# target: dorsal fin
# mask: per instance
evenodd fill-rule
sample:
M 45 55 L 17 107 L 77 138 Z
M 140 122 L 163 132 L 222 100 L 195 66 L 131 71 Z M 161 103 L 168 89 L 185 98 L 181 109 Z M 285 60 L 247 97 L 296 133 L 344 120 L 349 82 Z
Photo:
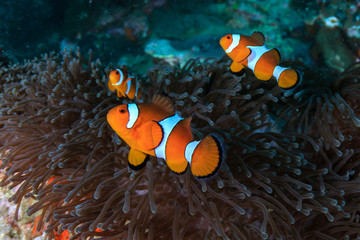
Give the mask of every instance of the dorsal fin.
M 264 35 L 260 32 L 258 31 L 256 31 L 252 33 L 250 37 L 252 40 L 253 41 L 261 46 L 265 44 L 265 39 Z
M 163 96 L 157 94 L 153 97 L 152 102 L 154 104 L 162 109 L 167 112 L 173 114 L 175 113 L 175 108 L 174 104 L 170 98 Z
M 126 65 L 122 65 L 121 70 L 122 71 L 124 76 L 124 80 L 123 81 L 127 80 L 129 75 L 128 73 L 128 69 Z

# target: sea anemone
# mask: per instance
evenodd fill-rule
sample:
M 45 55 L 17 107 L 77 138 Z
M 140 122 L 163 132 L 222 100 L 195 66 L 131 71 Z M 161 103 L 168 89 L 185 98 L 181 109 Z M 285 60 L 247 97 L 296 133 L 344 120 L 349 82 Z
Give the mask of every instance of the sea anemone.
M 340 74 L 336 74 L 328 69 L 311 69 L 303 67 L 301 69 L 304 74 L 303 78 L 304 80 L 301 85 L 291 97 L 287 96 L 279 97 L 280 100 L 278 104 L 274 105 L 274 115 L 277 120 L 276 125 L 282 126 L 282 131 L 293 132 L 309 135 L 322 145 L 324 145 L 326 150 L 333 150 L 340 158 L 343 154 L 340 147 L 342 142 L 351 137 L 345 134 L 346 128 L 356 128 L 360 127 L 360 115 L 357 109 L 359 102 L 359 94 L 360 64 L 355 64 Z
M 201 62 L 196 59 L 191 60 L 182 67 L 156 66 L 145 76 L 138 78 L 144 89 L 144 102 L 148 102 L 157 94 L 164 94 L 173 99 L 179 112 L 184 116 L 193 115 L 192 130 L 196 139 L 213 132 L 222 138 L 227 149 L 225 162 L 217 175 L 207 181 L 195 179 L 188 170 L 183 176 L 172 173 L 163 161 L 152 156 L 144 169 L 137 172 L 129 170 L 127 166 L 128 146 L 108 126 L 105 118 L 107 111 L 117 104 L 126 103 L 128 99 L 117 99 L 106 87 L 106 75 L 99 60 L 92 62 L 91 51 L 89 61 L 85 61 L 79 52 L 60 55 L 51 54 L 20 65 L 11 65 L 0 74 L 3 87 L 0 109 L 2 167 L 7 171 L 1 185 L 18 189 L 11 199 L 19 206 L 23 197 L 30 197 L 38 200 L 28 210 L 28 215 L 39 211 L 41 217 L 38 231 L 45 227 L 49 238 L 57 231 L 70 230 L 73 239 L 99 238 L 126 239 L 190 239 L 203 238 L 244 239 L 273 238 L 294 239 L 311 238 L 311 233 L 326 234 L 322 226 L 310 225 L 307 219 L 314 221 L 331 222 L 342 229 L 330 236 L 336 238 L 354 230 L 353 219 L 348 217 L 355 201 L 347 201 L 346 197 L 357 191 L 346 186 L 348 180 L 327 167 L 326 155 L 321 146 L 303 132 L 293 133 L 281 133 L 273 131 L 274 127 L 268 106 L 279 101 L 272 89 L 263 88 L 260 82 L 246 76 L 236 76 L 229 72 L 229 62 L 211 59 Z

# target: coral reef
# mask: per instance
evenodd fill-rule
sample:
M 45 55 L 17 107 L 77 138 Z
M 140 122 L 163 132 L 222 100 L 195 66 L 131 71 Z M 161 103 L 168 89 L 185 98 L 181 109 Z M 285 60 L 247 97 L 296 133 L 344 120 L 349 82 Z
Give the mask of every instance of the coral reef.
M 2 167 L 7 172 L 0 185 L 18 188 L 10 200 L 16 203 L 19 208 L 24 198 L 32 198 L 38 200 L 28 210 L 29 215 L 37 212 L 41 214 L 38 230 L 45 229 L 50 239 L 54 230 L 61 232 L 68 229 L 72 234 L 72 239 L 85 239 L 97 236 L 101 239 L 172 239 L 260 239 L 334 239 L 359 237 L 358 167 L 356 163 L 358 154 L 356 147 L 341 149 L 341 156 L 326 150 L 328 142 L 319 140 L 318 129 L 306 127 L 297 132 L 276 131 L 273 120 L 274 105 L 286 103 L 273 82 L 265 84 L 254 80 L 248 72 L 242 76 L 236 76 L 229 72 L 229 61 L 209 59 L 203 62 L 195 59 L 189 61 L 183 66 L 156 66 L 148 71 L 148 75 L 138 78 L 143 87 L 145 103 L 156 94 L 165 94 L 174 99 L 178 111 L 185 117 L 193 114 L 192 131 L 197 138 L 214 132 L 223 138 L 227 149 L 227 157 L 220 173 L 208 181 L 198 181 L 188 172 L 179 176 L 171 173 L 162 160 L 152 157 L 144 169 L 138 172 L 129 171 L 127 165 L 128 146 L 110 129 L 105 118 L 107 111 L 115 105 L 129 100 L 116 98 L 105 86 L 108 69 L 104 69 L 98 59 L 86 61 L 78 52 L 59 55 L 51 54 L 20 64 L 14 64 L 0 69 L 1 96 L 0 134 Z M 316 111 L 326 120 L 331 119 L 343 127 L 343 136 L 353 134 L 351 119 L 358 113 L 349 111 L 355 107 L 358 88 L 354 81 L 359 77 L 359 67 L 355 66 L 336 80 L 334 92 L 328 92 L 328 98 L 340 101 L 330 104 L 349 119 L 339 120 L 329 111 Z M 305 123 L 312 126 L 318 123 L 307 110 L 312 107 L 304 107 Z M 295 110 L 279 110 L 290 119 L 298 117 Z M 352 139 L 344 137 L 343 147 L 359 138 L 355 133 Z M 305 95 L 306 89 L 295 93 L 298 99 Z M 320 101 L 315 110 L 325 105 Z
M 34 218 L 36 216 L 27 216 L 26 212 L 28 207 L 35 203 L 35 201 L 29 198 L 24 200 L 21 205 L 21 209 L 17 209 L 16 205 L 10 202 L 9 200 L 14 193 L 15 193 L 16 189 L 11 189 L 11 190 L 4 188 L 0 188 L 0 204 L 1 208 L 0 213 L 1 218 L 0 219 L 0 239 L 6 240 L 21 239 L 17 236 L 22 236 L 26 239 L 32 239 L 31 232 L 32 232 L 31 228 L 33 224 Z M 18 211 L 20 212 L 19 219 L 15 222 L 14 215 Z M 0 175 L 2 179 L 5 174 L 3 170 L 0 170 Z M 41 238 L 36 239 L 40 240 Z
M 52 51 L 60 51 L 71 48 L 94 49 L 105 64 L 134 65 L 133 71 L 141 75 L 143 70 L 158 62 L 159 55 L 162 59 L 169 55 L 173 56 L 171 61 L 184 63 L 192 57 L 214 57 L 218 52 L 216 48 L 203 44 L 202 39 L 218 38 L 228 33 L 240 33 L 248 36 L 255 30 L 263 32 L 266 37 L 268 47 L 277 47 L 283 55 L 283 59 L 295 58 L 300 59 L 308 65 L 325 66 L 341 72 L 355 61 L 359 61 L 360 30 L 359 17 L 359 4 L 355 1 L 346 1 L 330 0 L 326 1 L 278 0 L 269 0 L 261 3 L 251 0 L 244 0 L 195 2 L 187 0 L 181 2 L 161 0 L 135 1 L 128 2 L 107 0 L 75 1 L 37 1 L 35 5 L 27 1 L 16 2 L 6 1 L 0 4 L 0 14 L 5 23 L 0 27 L 0 41 L 7 46 L 11 59 L 21 60 L 32 58 L 42 53 Z M 164 44 L 165 52 L 158 48 L 149 49 L 154 44 Z M 33 34 L 41 24 L 43 31 Z M 185 43 L 175 45 L 176 42 Z
M 333 69 L 339 72 L 343 71 L 355 62 L 359 62 L 359 49 L 360 37 L 359 33 L 360 19 L 358 15 L 359 3 L 352 1 L 342 1 L 330 0 L 328 1 L 318 1 L 317 4 L 308 2 L 310 3 L 307 5 L 312 5 L 312 11 L 317 10 L 315 14 L 306 14 L 304 22 L 308 33 L 308 37 L 313 39 L 313 41 L 310 53 L 318 65 Z M 304 5 L 302 1 L 292 1 L 294 6 Z

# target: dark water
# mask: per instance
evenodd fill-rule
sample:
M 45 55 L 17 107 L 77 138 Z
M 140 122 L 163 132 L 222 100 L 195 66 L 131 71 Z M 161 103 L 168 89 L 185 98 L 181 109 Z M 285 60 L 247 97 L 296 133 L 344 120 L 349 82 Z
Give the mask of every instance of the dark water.
M 218 44 L 220 37 L 229 33 L 251 34 L 255 30 L 260 31 L 266 36 L 266 46 L 278 48 L 284 59 L 300 59 L 306 63 L 329 67 L 341 71 L 353 62 L 359 60 L 359 1 L 303 1 L 299 0 L 241 1 L 222 0 L 210 1 L 177 1 L 159 0 L 137 1 L 101 1 L 97 0 L 87 1 L 83 0 L 71 1 L 36 1 L 23 0 L 19 1 L 1 1 L 0 6 L 1 23 L 0 30 L 0 42 L 9 57 L 15 61 L 32 58 L 51 51 L 57 52 L 78 47 L 85 53 L 91 48 L 104 63 L 135 65 L 134 69 L 138 72 L 160 59 L 175 57 L 177 61 L 183 62 L 192 57 L 220 57 L 224 54 Z

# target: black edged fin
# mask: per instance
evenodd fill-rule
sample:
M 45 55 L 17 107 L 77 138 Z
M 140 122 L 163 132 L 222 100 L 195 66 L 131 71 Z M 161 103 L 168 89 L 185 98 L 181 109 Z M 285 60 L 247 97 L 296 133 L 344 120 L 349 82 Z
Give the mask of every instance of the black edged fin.
M 131 148 L 129 153 L 128 160 L 128 164 L 130 168 L 131 169 L 137 171 L 142 169 L 146 164 L 149 159 L 149 155 L 146 154 L 136 149 Z
M 245 68 L 246 67 L 242 64 L 234 61 L 230 66 L 230 68 L 231 72 L 235 73 L 243 71 Z
M 169 168 L 171 172 L 177 175 L 181 175 L 185 174 L 189 167 L 189 165 L 188 163 L 184 171 L 180 172 L 176 172 L 172 170 L 170 169 L 172 168 Z
M 240 61 L 238 62 L 240 63 L 247 59 L 250 55 L 251 55 L 252 51 L 250 48 L 246 47 L 247 48 L 244 48 L 249 50 L 249 54 Z
M 198 179 L 208 180 L 210 179 L 218 173 L 220 169 L 223 164 L 226 157 L 225 152 L 225 147 L 223 142 L 218 136 L 214 134 L 210 134 L 211 137 L 215 140 L 219 153 L 219 161 L 216 167 L 212 172 L 207 175 L 203 176 L 193 176 Z
M 152 103 L 156 105 L 165 111 L 172 114 L 175 114 L 175 106 L 172 100 L 168 97 L 166 97 L 158 94 L 154 96 L 152 100 Z
M 296 72 L 297 76 L 296 83 L 290 87 L 288 88 L 280 88 L 283 90 L 290 91 L 288 90 L 293 90 L 299 85 L 302 80 L 302 76 L 301 72 L 295 69 L 292 69 Z
M 253 32 L 250 36 L 250 37 L 257 45 L 258 43 L 260 47 L 261 46 L 265 44 L 265 36 L 263 35 L 264 34 L 258 31 Z
M 234 73 L 234 75 L 239 77 L 243 75 L 245 73 L 246 69 L 244 68 L 238 72 L 235 72 L 231 71 L 231 68 L 230 70 L 233 75 Z
M 152 150 L 156 148 L 161 142 L 163 138 L 163 130 L 161 126 L 158 122 L 154 121 L 148 121 L 139 126 L 137 130 L 138 135 L 138 139 L 137 140 L 144 148 L 144 150 Z

